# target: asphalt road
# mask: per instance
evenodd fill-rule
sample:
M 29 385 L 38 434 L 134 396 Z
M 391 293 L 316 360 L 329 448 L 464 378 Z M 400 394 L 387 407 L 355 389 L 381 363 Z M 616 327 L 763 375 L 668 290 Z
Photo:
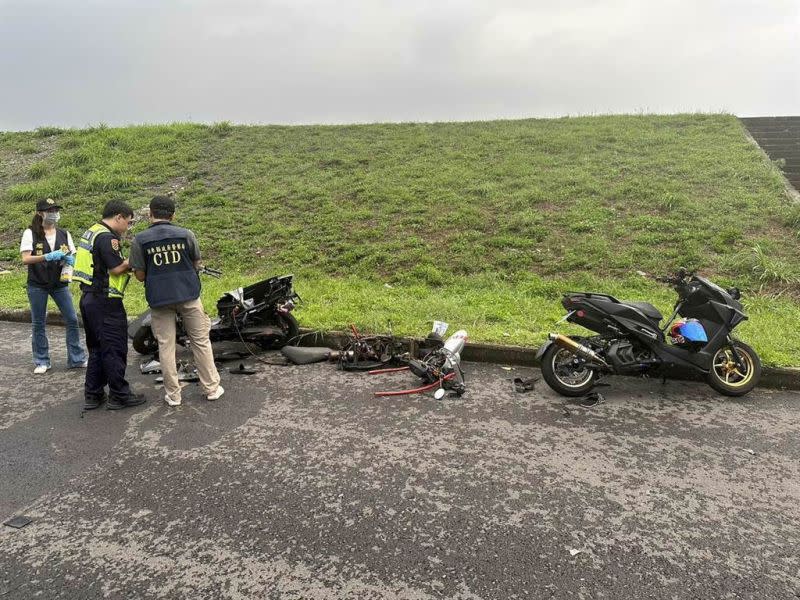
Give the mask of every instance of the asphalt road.
M 496 365 L 467 364 L 468 393 L 464 398 L 436 401 L 430 395 L 376 400 L 371 391 L 413 384 L 411 374 L 374 376 L 340 373 L 327 363 L 300 367 L 261 366 L 254 376 L 223 375 L 226 396 L 215 404 L 205 401 L 195 383 L 185 390 L 182 408 L 166 407 L 152 378 L 137 374 L 138 357 L 131 352 L 130 378 L 151 400 L 144 406 L 117 412 L 101 410 L 80 414 L 82 371 L 65 370 L 62 330 L 50 328 L 55 368 L 44 377 L 31 374 L 28 326 L 0 322 L 0 518 L 27 514 L 34 522 L 22 529 L 0 528 L 0 598 L 460 598 L 800 598 L 800 448 L 800 394 L 760 390 L 739 401 L 719 397 L 702 384 L 613 378 L 602 391 L 607 401 L 591 408 L 568 405 L 540 382 L 534 393 L 514 393 L 509 379 L 536 374 L 533 369 L 506 370 Z

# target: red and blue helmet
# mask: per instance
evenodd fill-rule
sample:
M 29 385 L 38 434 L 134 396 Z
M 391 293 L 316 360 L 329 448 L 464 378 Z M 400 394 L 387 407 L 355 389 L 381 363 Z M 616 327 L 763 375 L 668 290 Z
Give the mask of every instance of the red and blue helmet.
M 696 319 L 687 319 L 685 320 L 679 320 L 674 323 L 670 329 L 670 335 L 675 343 L 684 343 L 688 342 L 705 343 L 708 341 L 707 334 L 701 323 Z

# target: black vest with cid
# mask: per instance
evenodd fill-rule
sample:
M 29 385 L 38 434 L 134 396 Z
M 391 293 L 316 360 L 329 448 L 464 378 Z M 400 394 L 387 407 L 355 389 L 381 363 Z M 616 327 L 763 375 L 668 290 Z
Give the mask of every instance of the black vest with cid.
M 187 229 L 175 226 L 168 222 L 157 222 L 141 233 L 137 234 L 136 239 L 140 245 L 146 266 L 145 293 L 148 304 L 152 308 L 195 300 L 200 296 L 201 285 L 190 250 L 190 233 Z
M 28 273 L 27 284 L 33 286 L 48 289 L 66 286 L 67 284 L 60 281 L 61 270 L 63 265 L 62 261 L 44 262 L 28 264 Z M 33 231 L 33 245 L 32 256 L 40 256 L 67 246 L 68 239 L 66 230 L 58 228 L 56 230 L 55 248 L 51 248 L 45 236 L 40 237 Z

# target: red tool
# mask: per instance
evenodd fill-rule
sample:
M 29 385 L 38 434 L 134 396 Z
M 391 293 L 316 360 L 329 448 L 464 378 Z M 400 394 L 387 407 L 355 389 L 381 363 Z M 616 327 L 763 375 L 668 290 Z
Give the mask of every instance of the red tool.
M 442 386 L 443 382 L 451 380 L 455 378 L 455 373 L 448 373 L 441 378 L 440 380 L 417 388 L 395 391 L 388 391 L 374 392 L 375 397 L 386 397 L 415 394 L 424 392 Z M 381 371 L 406 370 L 409 368 L 398 368 L 400 369 L 386 370 L 378 370 Z M 370 372 L 370 374 L 378 374 L 376 373 Z

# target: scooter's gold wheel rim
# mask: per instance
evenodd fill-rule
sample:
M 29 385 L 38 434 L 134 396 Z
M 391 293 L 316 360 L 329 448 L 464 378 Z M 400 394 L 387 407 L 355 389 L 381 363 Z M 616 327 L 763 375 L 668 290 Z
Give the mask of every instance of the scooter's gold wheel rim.
M 567 381 L 558 371 L 574 359 L 574 354 L 568 350 L 561 348 L 553 354 L 552 361 L 552 369 L 555 376 L 561 384 L 567 387 L 576 389 L 580 388 L 590 381 L 593 374 L 591 370 L 584 367 L 585 374 L 573 381 Z
M 752 380 L 755 369 L 753 360 L 751 354 L 738 346 L 736 351 L 744 364 L 744 373 L 736 366 L 733 354 L 729 348 L 721 348 L 715 355 L 713 361 L 713 367 L 716 377 L 727 386 L 734 388 L 744 387 Z

